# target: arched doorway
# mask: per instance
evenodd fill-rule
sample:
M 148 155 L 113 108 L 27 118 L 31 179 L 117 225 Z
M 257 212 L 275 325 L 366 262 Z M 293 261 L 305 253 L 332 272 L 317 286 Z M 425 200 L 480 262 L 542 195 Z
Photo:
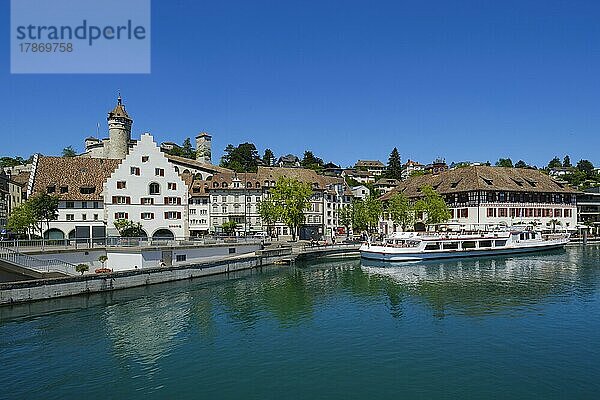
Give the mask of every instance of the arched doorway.
M 47 230 L 44 234 L 44 239 L 51 240 L 63 240 L 65 237 L 64 232 L 63 232 L 59 229 L 55 228 L 54 228 Z
M 168 229 L 160 229 L 156 231 L 155 231 L 153 235 L 152 234 L 152 239 L 159 240 L 173 240 L 174 238 L 174 234 Z
M 76 233 L 75 229 L 74 229 L 69 232 L 68 237 L 70 239 L 75 239 L 76 235 Z

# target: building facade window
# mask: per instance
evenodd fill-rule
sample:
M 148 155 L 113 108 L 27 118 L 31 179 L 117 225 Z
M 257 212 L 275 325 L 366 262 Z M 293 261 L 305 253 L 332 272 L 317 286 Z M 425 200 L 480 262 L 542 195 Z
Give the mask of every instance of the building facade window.
M 117 189 L 125 189 L 126 187 L 126 181 L 117 181 L 116 185 Z
M 154 213 L 146 212 L 145 213 L 141 213 L 141 219 L 144 220 L 150 220 L 154 219 Z
M 160 177 L 164 176 L 164 169 L 162 168 L 155 168 L 155 175 L 158 176 L 162 176 Z
M 149 194 L 152 195 L 156 195 L 160 194 L 160 186 L 158 183 L 154 182 L 153 182 L 149 184 Z
M 140 174 L 140 168 L 138 167 L 133 166 L 131 167 L 130 168 L 130 175 L 134 175 L 139 176 Z
M 168 185 L 168 190 L 177 190 L 177 184 L 173 182 L 169 182 Z

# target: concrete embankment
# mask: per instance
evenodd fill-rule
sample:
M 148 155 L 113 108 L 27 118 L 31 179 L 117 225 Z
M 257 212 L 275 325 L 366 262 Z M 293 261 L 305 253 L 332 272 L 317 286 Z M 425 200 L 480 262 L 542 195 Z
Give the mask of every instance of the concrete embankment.
M 73 277 L 44 279 L 0 284 L 0 305 L 5 305 L 77 295 L 103 292 L 136 287 L 159 283 L 175 281 L 231 272 L 271 265 L 277 262 L 291 257 L 291 248 L 281 248 L 277 249 L 258 251 L 254 254 L 196 263 L 192 264 L 167 267 L 148 268 L 97 275 L 92 274 Z

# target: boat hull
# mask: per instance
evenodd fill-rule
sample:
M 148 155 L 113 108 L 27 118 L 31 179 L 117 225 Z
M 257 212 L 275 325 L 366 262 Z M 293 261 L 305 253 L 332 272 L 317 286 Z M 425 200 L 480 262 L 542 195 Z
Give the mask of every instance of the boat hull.
M 563 248 L 568 242 L 568 240 L 549 243 L 532 244 L 527 246 L 485 249 L 463 250 L 455 250 L 428 252 L 394 252 L 386 251 L 386 247 L 374 246 L 363 246 L 360 250 L 361 257 L 366 259 L 386 261 L 416 261 L 438 259 L 460 258 L 518 254 L 543 251 Z

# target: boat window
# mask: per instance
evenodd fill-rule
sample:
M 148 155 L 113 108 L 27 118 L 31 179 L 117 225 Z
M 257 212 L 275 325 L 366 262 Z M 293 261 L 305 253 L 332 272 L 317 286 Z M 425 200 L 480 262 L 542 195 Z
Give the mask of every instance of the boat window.
M 504 247 L 506 244 L 506 240 L 496 240 L 495 243 L 495 247 Z
M 465 249 L 472 249 L 476 248 L 476 242 L 474 241 L 466 241 L 462 242 L 462 248 Z
M 443 243 L 443 249 L 446 250 L 458 249 L 458 242 L 447 242 Z
M 490 240 L 483 240 L 479 241 L 479 247 L 482 248 L 488 247 L 492 247 L 492 241 Z
M 431 242 L 433 243 L 428 243 L 425 248 L 426 252 L 428 250 L 439 250 L 440 248 L 440 243 L 438 242 Z

